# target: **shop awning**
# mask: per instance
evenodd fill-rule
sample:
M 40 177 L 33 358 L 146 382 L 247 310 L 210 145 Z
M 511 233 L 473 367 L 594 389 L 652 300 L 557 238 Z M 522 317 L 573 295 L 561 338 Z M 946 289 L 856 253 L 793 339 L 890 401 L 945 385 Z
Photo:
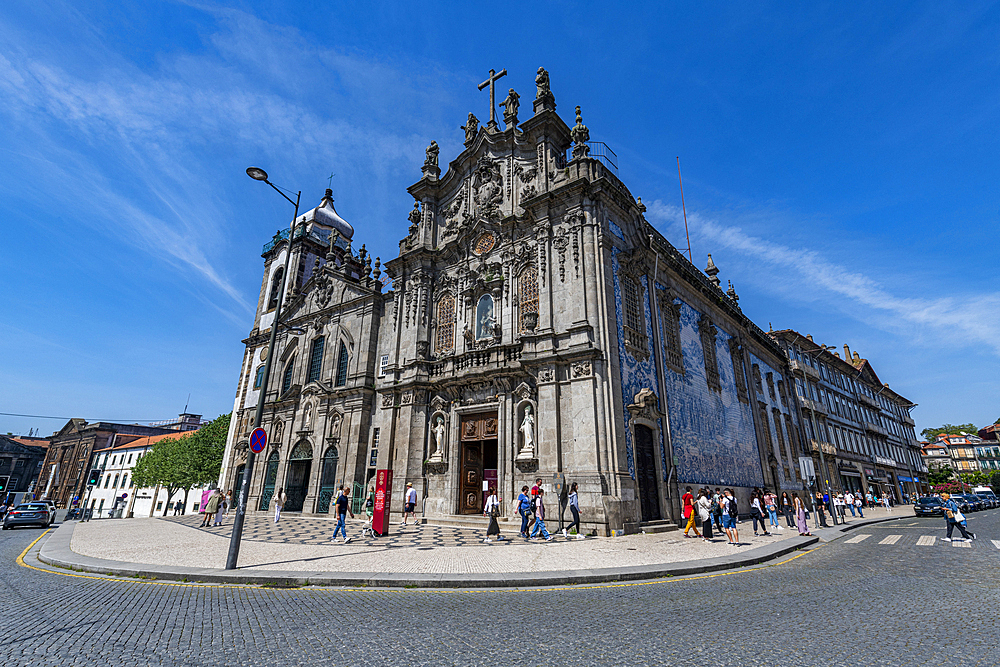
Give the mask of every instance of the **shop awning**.
M 840 469 L 840 474 L 846 476 L 856 477 L 861 478 L 861 473 L 855 470 L 849 469 Z
M 914 482 L 917 481 L 909 477 L 898 475 L 897 476 L 898 480 L 902 482 Z

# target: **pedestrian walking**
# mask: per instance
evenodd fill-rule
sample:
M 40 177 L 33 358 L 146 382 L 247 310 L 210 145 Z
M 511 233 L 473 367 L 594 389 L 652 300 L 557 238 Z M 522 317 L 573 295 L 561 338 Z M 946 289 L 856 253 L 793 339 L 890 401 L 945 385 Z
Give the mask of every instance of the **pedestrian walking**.
M 495 488 L 491 487 L 484 508 L 484 516 L 489 517 L 489 521 L 486 536 L 483 541 L 488 543 L 492 541 L 491 536 L 496 535 L 498 541 L 502 539 L 500 536 L 500 530 L 497 519 L 499 512 L 500 505 L 499 500 L 496 494 Z
M 855 495 L 854 503 L 857 509 L 858 515 L 859 513 L 860 518 L 864 518 L 863 509 L 863 501 L 862 497 L 859 493 Z
M 788 528 L 796 528 L 794 517 L 795 512 L 791 497 L 789 496 L 788 492 L 782 492 L 780 503 L 780 507 Z
M 772 535 L 767 530 L 764 514 L 764 509 L 762 501 L 762 494 L 758 491 L 754 491 L 751 497 L 751 515 L 755 537 L 758 536 L 758 523 L 763 537 Z
M 891 506 L 889 496 L 888 494 L 885 494 L 882 499 L 884 508 L 885 508 L 887 512 L 891 512 Z
M 739 546 L 739 539 L 737 526 L 738 512 L 738 505 L 737 500 L 730 489 L 726 488 L 721 501 L 722 507 L 722 515 L 723 527 L 731 545 Z
M 352 519 L 354 518 L 349 505 L 349 499 L 342 485 L 338 488 L 339 494 L 336 501 L 337 519 L 337 524 L 331 542 L 335 542 L 339 531 L 345 544 L 353 540 L 346 535 L 346 517 L 349 513 Z
M 415 510 L 417 498 L 417 493 L 413 486 L 409 481 L 406 485 L 406 490 L 404 496 L 404 509 L 403 518 L 400 525 L 407 526 L 407 517 L 412 516 L 414 524 L 416 524 Z
M 222 524 L 218 519 L 219 513 L 223 499 L 221 491 L 215 488 L 212 493 L 207 502 L 205 515 L 206 519 L 206 526 L 211 525 L 217 526 Z
M 796 516 L 796 520 L 798 531 L 801 536 L 811 536 L 808 526 L 805 509 L 801 499 L 793 492 L 792 497 L 793 505 Z
M 281 512 L 287 501 L 287 497 L 282 488 L 279 488 L 274 497 L 275 513 L 274 523 L 277 524 L 279 521 Z
M 778 531 L 782 530 L 781 526 L 778 519 L 777 508 L 777 496 L 771 492 L 766 492 L 763 497 L 763 502 L 768 515 L 770 524 L 774 529 Z
M 534 527 L 531 534 L 531 539 L 536 539 L 539 532 L 546 541 L 550 541 L 554 538 L 547 531 L 544 521 L 544 506 L 543 502 L 544 494 L 544 490 L 538 486 L 538 494 L 535 501 L 535 520 Z
M 855 499 L 853 494 L 849 490 L 844 496 L 844 501 L 847 507 L 851 511 L 852 517 L 856 517 L 855 503 Z
M 712 499 L 714 500 L 713 522 L 717 531 L 721 534 L 723 533 L 722 510 L 722 500 L 723 496 L 721 490 L 717 487 L 712 495 Z
M 520 536 L 526 539 L 529 537 L 528 530 L 529 520 L 531 516 L 531 507 L 532 501 L 528 494 L 529 490 L 529 486 L 523 485 L 517 500 L 517 510 L 522 519 L 520 532 Z
M 682 497 L 683 515 L 686 522 L 686 526 L 683 534 L 685 538 L 690 538 L 689 532 L 693 527 L 695 537 L 702 537 L 696 525 L 693 501 L 694 501 L 691 487 L 687 486 L 685 492 Z
M 941 497 L 947 529 L 947 535 L 943 540 L 949 542 L 953 541 L 952 538 L 953 529 L 957 526 L 962 535 L 962 538 L 956 538 L 955 541 L 963 540 L 968 541 L 976 539 L 975 533 L 971 533 L 966 530 L 966 520 L 964 515 L 960 510 L 956 502 L 952 500 L 949 493 L 942 493 Z
M 568 497 L 568 504 L 573 516 L 573 521 L 562 531 L 565 538 L 569 538 L 569 532 L 572 528 L 576 527 L 577 532 L 576 539 L 583 539 L 583 536 L 580 524 L 580 517 L 578 497 L 578 484 L 574 482 L 571 485 Z
M 713 501 L 711 498 L 711 493 L 708 489 L 704 488 L 700 490 L 699 495 L 696 505 L 699 517 L 702 523 L 702 536 L 705 542 L 711 542 L 713 537 L 712 527 L 713 521 Z
M 181 514 L 182 505 L 181 501 L 178 501 L 174 503 L 174 516 L 177 516 Z

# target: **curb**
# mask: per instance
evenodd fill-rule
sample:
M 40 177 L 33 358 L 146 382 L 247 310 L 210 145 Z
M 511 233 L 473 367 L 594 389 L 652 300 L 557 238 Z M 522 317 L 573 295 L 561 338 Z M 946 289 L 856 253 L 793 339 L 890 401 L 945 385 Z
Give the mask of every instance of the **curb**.
M 70 545 L 75 524 L 62 524 L 41 546 L 37 556 L 41 562 L 64 569 L 133 578 L 204 583 L 247 584 L 283 586 L 304 586 L 308 585 L 395 588 L 504 588 L 572 585 L 635 581 L 693 575 L 735 569 L 769 561 L 818 543 L 820 538 L 789 538 L 777 544 L 759 547 L 743 553 L 700 560 L 644 566 L 526 573 L 484 573 L 480 574 L 340 572 L 199 568 L 130 563 L 94 558 L 72 552 Z

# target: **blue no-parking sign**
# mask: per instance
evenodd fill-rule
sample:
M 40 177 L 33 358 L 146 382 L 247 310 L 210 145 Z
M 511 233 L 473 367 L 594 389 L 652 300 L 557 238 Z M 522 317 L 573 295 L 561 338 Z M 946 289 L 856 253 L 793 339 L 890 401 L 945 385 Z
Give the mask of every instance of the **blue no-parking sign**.
M 267 436 L 265 430 L 259 426 L 253 430 L 250 436 L 249 445 L 251 450 L 256 453 L 261 453 L 265 448 L 267 440 Z

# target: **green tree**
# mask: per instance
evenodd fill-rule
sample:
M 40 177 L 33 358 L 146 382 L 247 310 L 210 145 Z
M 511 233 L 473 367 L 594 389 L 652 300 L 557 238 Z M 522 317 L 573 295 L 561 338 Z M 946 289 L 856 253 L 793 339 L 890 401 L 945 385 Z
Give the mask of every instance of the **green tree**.
M 958 435 L 963 432 L 974 435 L 978 432 L 978 428 L 971 423 L 957 425 L 947 424 L 937 428 L 926 428 L 921 431 L 922 437 L 928 441 L 933 442 L 939 434 L 945 434 Z
M 928 476 L 928 482 L 933 486 L 944 484 L 952 480 L 954 476 L 954 472 L 950 466 L 947 465 L 930 469 Z
M 992 473 L 989 486 L 993 486 L 994 490 L 1000 490 L 1000 470 Z
M 181 457 L 182 469 L 180 474 L 185 494 L 184 504 L 187 505 L 188 491 L 194 487 L 207 485 L 217 481 L 220 474 L 230 422 L 230 413 L 218 417 L 191 434 L 183 450 Z
M 184 466 L 184 452 L 191 437 L 190 435 L 183 435 L 177 438 L 165 438 L 154 444 L 150 451 L 143 455 L 133 468 L 133 482 L 137 488 L 143 488 L 159 486 L 166 488 L 168 496 L 163 512 L 164 517 L 167 512 L 167 507 L 175 494 L 185 486 L 185 479 L 181 472 Z

